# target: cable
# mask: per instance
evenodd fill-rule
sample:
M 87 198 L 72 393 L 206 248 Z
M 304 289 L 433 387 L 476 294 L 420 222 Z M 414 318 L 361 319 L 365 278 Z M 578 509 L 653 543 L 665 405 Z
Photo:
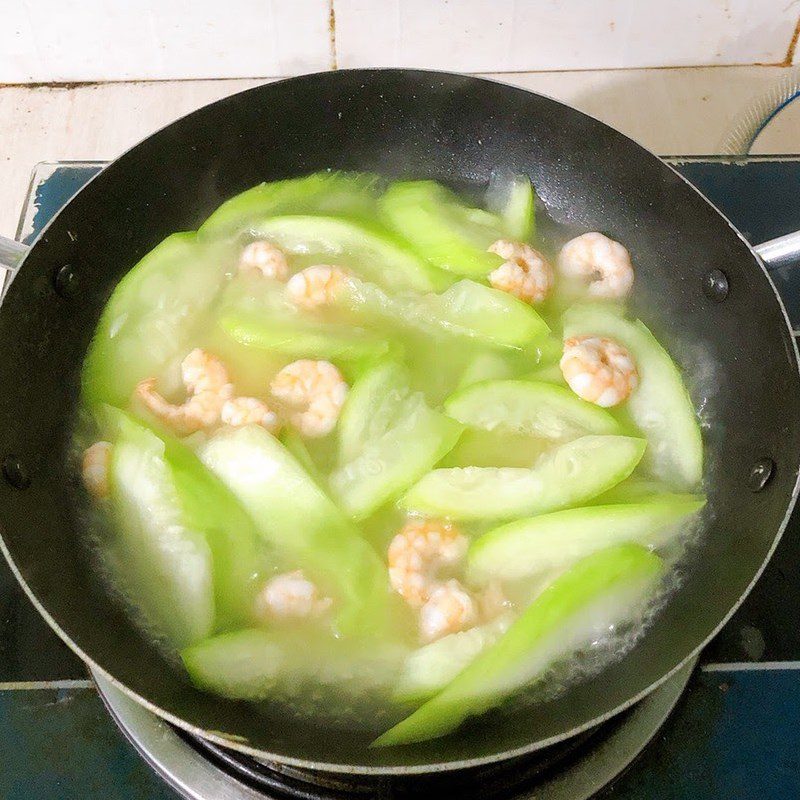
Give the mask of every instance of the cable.
M 726 155 L 737 156 L 744 156 L 749 153 L 757 137 L 776 115 L 800 95 L 800 65 L 789 71 L 783 78 L 760 96 L 751 101 L 750 105 L 735 119 L 721 141 L 720 152 Z

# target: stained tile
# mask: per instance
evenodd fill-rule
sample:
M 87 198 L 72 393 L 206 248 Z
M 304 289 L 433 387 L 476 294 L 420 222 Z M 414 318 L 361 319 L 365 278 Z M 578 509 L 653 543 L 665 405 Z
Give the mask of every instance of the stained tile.
M 463 0 L 454 3 L 447 0 L 335 0 L 337 57 L 340 67 L 373 66 L 396 66 L 477 71 L 572 70 L 693 65 L 775 63 L 783 61 L 797 21 L 798 6 L 785 0 L 678 0 L 657 3 L 614 0 L 592 3 L 581 0 L 541 0 L 534 2 Z
M 82 0 L 79 4 L 21 0 L 12 7 L 11 25 L 5 21 L 0 32 L 0 83 L 21 82 L 149 80 L 287 75 L 324 69 L 330 66 L 329 0 L 229 0 L 225 3 L 197 0 L 191 4 L 149 1 L 135 3 Z

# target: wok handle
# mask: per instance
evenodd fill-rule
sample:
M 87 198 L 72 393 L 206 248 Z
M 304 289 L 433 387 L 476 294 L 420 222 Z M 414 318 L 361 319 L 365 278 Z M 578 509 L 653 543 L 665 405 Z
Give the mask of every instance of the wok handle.
M 774 271 L 795 261 L 800 262 L 800 230 L 762 243 L 753 248 L 763 262 L 768 271 Z
M 20 265 L 30 249 L 28 245 L 0 236 L 0 286 L 9 284 L 14 278 Z
M 0 236 L 0 299 L 2 299 L 3 295 L 13 279 L 29 249 L 28 246 L 11 239 Z

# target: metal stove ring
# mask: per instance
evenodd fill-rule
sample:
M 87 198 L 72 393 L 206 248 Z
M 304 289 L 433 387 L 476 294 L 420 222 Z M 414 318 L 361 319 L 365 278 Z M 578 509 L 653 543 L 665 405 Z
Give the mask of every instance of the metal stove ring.
M 221 768 L 179 734 L 166 722 L 137 703 L 97 673 L 92 673 L 93 679 L 109 712 L 127 738 L 148 764 L 180 795 L 187 800 L 262 800 L 269 795 L 240 781 L 234 774 Z M 519 800 L 587 800 L 624 771 L 649 743 L 671 712 L 684 690 L 696 663 L 696 659 L 686 665 L 629 711 L 626 720 L 569 764 L 565 770 L 546 776 L 530 790 L 517 793 Z M 292 794 L 287 786 L 282 793 L 277 787 L 274 796 Z M 279 774 L 283 768 L 276 764 L 274 773 Z

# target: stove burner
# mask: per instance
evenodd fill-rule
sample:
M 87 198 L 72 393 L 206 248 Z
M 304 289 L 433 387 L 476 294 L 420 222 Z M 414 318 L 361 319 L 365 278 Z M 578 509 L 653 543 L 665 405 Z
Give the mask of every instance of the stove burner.
M 212 761 L 244 782 L 270 795 L 302 800 L 350 800 L 357 797 L 381 798 L 387 800 L 405 800 L 412 797 L 421 800 L 433 800 L 448 792 L 465 800 L 476 798 L 508 798 L 540 783 L 543 777 L 565 767 L 579 758 L 584 751 L 591 748 L 595 737 L 602 737 L 605 731 L 626 724 L 628 714 L 623 714 L 610 722 L 563 742 L 537 752 L 495 764 L 425 775 L 393 776 L 351 775 L 315 771 L 268 763 L 224 748 L 200 738 L 183 735 L 188 742 Z
M 425 775 L 392 776 L 356 775 L 314 771 L 264 762 L 176 730 L 123 693 L 99 674 L 93 676 L 106 706 L 124 734 L 156 772 L 183 797 L 192 800 L 356 800 L 361 796 L 383 800 L 430 799 L 445 796 L 502 800 L 587 800 L 624 771 L 648 744 L 672 710 L 683 691 L 696 662 L 692 661 L 630 710 L 588 732 L 538 752 L 491 765 Z

